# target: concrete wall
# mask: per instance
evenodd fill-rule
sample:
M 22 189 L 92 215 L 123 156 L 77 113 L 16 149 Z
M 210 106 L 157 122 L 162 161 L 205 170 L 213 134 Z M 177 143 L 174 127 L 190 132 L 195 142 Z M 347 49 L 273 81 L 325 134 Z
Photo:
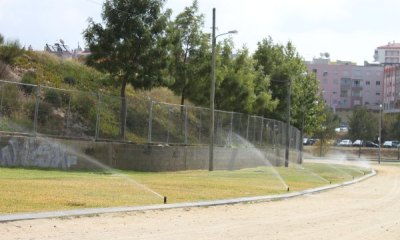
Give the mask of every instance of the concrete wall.
M 209 148 L 206 146 L 173 146 L 137 145 L 133 144 L 71 140 L 40 138 L 20 136 L 0 136 L 0 166 L 12 167 L 16 166 L 21 167 L 34 167 L 68 169 L 94 169 L 111 167 L 112 168 L 141 171 L 172 171 L 187 170 L 208 169 Z M 215 169 L 225 170 L 229 170 L 269 165 L 283 165 L 284 149 L 274 149 L 266 147 L 265 149 L 259 150 L 256 148 L 232 148 L 216 147 L 214 154 L 215 158 L 214 163 Z M 297 152 L 291 152 L 291 160 L 297 161 Z

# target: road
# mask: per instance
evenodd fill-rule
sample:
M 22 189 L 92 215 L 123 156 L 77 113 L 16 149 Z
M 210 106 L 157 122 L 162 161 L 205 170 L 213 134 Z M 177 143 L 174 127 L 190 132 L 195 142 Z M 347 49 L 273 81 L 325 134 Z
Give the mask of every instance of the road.
M 388 240 L 400 239 L 400 165 L 373 166 L 379 172 L 376 176 L 360 183 L 315 194 L 279 201 L 271 202 L 200 208 L 165 210 L 116 214 L 107 214 L 89 217 L 58 219 L 45 219 L 4 223 L 0 224 L 0 235 L 2 240 L 15 239 L 35 239 L 39 240 L 56 239 L 60 240 L 73 239 L 89 240 L 108 239 L 120 240 L 124 239 L 174 239 L 217 239 L 221 240 L 250 239 L 298 240 L 329 239 L 383 239 Z

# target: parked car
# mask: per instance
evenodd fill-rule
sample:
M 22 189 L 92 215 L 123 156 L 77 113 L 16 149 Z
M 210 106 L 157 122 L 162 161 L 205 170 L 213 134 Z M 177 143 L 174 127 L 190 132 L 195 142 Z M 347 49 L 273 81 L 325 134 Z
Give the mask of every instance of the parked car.
M 340 141 L 339 146 L 352 146 L 352 141 L 348 139 L 347 139 Z
M 305 142 L 303 139 L 303 145 L 314 145 L 317 140 L 318 139 L 314 139 L 308 138 L 308 140 L 307 138 Z
M 363 140 L 355 140 L 352 145 L 355 146 L 359 147 L 363 146 Z
M 375 148 L 379 147 L 379 145 L 371 141 L 365 141 L 364 144 L 365 147 L 371 147 Z
M 385 141 L 382 146 L 382 147 L 389 148 L 397 148 L 400 143 L 399 141 Z

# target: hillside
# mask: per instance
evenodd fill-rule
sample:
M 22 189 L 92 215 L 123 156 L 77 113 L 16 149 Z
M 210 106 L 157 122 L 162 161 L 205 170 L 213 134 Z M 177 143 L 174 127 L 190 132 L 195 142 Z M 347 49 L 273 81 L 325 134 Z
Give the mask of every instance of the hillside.
M 1 94 L 0 111 L 0 131 L 26 133 L 31 134 L 36 133 L 60 137 L 91 138 L 113 140 L 125 140 L 142 142 L 147 140 L 148 111 L 149 96 L 153 101 L 179 104 L 179 99 L 168 88 L 158 88 L 151 91 L 136 91 L 128 86 L 127 93 L 128 98 L 127 135 L 125 139 L 119 139 L 120 111 L 119 86 L 111 80 L 109 76 L 90 67 L 77 60 L 59 58 L 51 54 L 43 52 L 24 51 L 22 55 L 16 58 L 10 66 L 3 67 L 0 79 L 19 83 L 40 85 L 40 88 L 10 83 L 0 83 Z M 155 126 L 165 129 L 169 123 L 165 119 L 155 118 L 153 121 Z M 161 107 L 159 106 L 154 111 L 167 109 L 166 104 Z
M 28 83 L 58 88 L 83 91 L 96 92 L 100 91 L 105 94 L 119 96 L 119 86 L 111 80 L 110 76 L 84 64 L 82 60 L 70 59 L 62 59 L 50 53 L 46 52 L 25 51 L 22 55 L 16 58 L 15 63 L 7 67 L 6 73 L 0 79 L 12 81 L 21 82 L 24 75 L 33 75 L 34 81 Z M 144 97 L 149 96 L 155 100 L 168 103 L 179 104 L 180 98 L 176 96 L 166 87 L 156 88 L 150 91 L 135 90 L 128 86 L 127 96 L 133 97 L 137 95 Z

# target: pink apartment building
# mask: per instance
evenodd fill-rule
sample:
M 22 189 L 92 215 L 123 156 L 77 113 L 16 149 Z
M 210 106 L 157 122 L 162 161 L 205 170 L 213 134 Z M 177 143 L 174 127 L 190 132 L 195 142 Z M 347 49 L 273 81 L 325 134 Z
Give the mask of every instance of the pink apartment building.
M 384 111 L 387 112 L 400 112 L 400 67 L 397 65 L 387 65 L 384 69 L 384 81 L 383 79 L 384 84 L 383 89 L 383 103 Z
M 374 58 L 379 63 L 384 66 L 383 86 L 382 90 L 383 94 L 383 107 L 385 112 L 400 112 L 400 43 L 393 42 L 383 46 L 378 47 L 375 51 Z
M 355 107 L 360 106 L 364 106 L 370 109 L 378 110 L 379 106 L 382 102 L 382 93 L 383 67 L 379 65 L 371 65 L 366 63 L 364 66 L 360 66 L 348 61 L 341 61 L 331 62 L 330 59 L 323 58 L 319 58 L 307 63 L 309 71 L 315 73 L 320 83 L 320 88 L 326 103 L 333 111 L 340 110 L 350 110 Z

